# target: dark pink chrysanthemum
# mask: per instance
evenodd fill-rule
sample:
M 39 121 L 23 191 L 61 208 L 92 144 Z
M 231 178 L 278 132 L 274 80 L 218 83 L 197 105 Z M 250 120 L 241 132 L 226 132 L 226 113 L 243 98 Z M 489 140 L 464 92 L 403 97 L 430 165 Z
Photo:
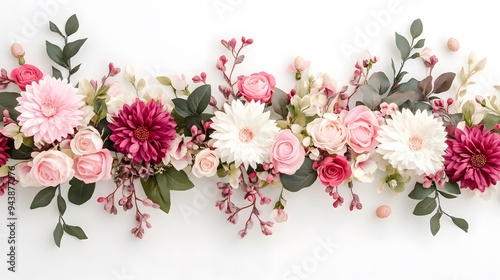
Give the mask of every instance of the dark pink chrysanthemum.
M 448 146 L 445 157 L 445 172 L 450 179 L 455 182 L 460 182 L 462 188 L 477 189 L 483 192 L 488 187 L 495 184 L 500 178 L 500 135 L 487 130 L 482 125 L 471 128 L 465 126 L 464 130 L 456 129 L 454 133 L 454 138 L 446 140 Z
M 10 157 L 10 155 L 6 152 L 9 150 L 9 146 L 7 144 L 8 140 L 7 136 L 6 138 L 3 134 L 0 134 L 0 167 L 5 165 Z
M 162 104 L 158 104 L 152 99 L 146 104 L 138 98 L 132 105 L 125 105 L 116 115 L 112 117 L 113 121 L 109 126 L 112 131 L 110 138 L 114 143 L 114 147 L 118 152 L 131 155 L 135 164 L 143 162 L 159 164 L 166 155 L 171 143 L 175 139 L 176 133 L 175 128 L 176 124 L 168 112 L 164 111 Z

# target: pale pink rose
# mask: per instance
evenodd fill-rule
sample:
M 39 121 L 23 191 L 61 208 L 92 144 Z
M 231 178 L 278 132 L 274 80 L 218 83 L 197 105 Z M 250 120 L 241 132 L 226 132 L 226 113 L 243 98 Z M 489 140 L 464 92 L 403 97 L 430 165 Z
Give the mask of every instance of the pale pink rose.
M 294 174 L 301 166 L 304 161 L 305 155 L 305 151 L 297 137 L 288 129 L 280 132 L 276 138 L 272 146 L 271 151 L 271 160 L 274 167 L 278 172 L 290 175 Z
M 109 84 L 108 83 L 109 88 L 107 92 L 107 95 L 111 97 L 117 97 L 121 92 L 121 86 L 119 81 L 115 81 Z
M 313 141 L 314 146 L 321 149 L 326 151 L 330 154 L 344 154 L 347 150 L 346 144 L 348 139 L 347 129 L 339 115 L 334 114 L 330 113 L 325 113 L 322 118 L 316 118 L 305 127 L 307 131 Z
M 320 164 L 317 170 L 318 176 L 320 180 L 323 185 L 328 186 L 334 187 L 338 186 L 352 175 L 352 170 L 344 156 L 334 156 L 336 157 L 329 156 L 324 159 Z
M 71 149 L 75 155 L 84 155 L 93 154 L 99 151 L 103 148 L 103 141 L 98 131 L 93 127 L 89 126 L 77 132 L 72 140 L 71 139 L 70 145 Z
M 194 162 L 192 168 L 192 174 L 198 178 L 214 176 L 217 172 L 217 168 L 219 164 L 219 159 L 215 152 L 209 149 L 204 149 L 197 154 Z
M 356 106 L 348 112 L 344 120 L 344 125 L 347 127 L 348 137 L 347 144 L 357 153 L 369 152 L 375 149 L 379 142 L 375 139 L 378 135 L 378 130 L 380 126 L 379 122 L 375 113 L 365 106 Z
M 364 182 L 368 183 L 373 182 L 374 178 L 374 173 L 377 171 L 378 167 L 376 160 L 372 159 L 370 154 L 362 154 L 357 156 L 355 161 L 352 167 L 353 177 L 360 182 Z
M 271 101 L 271 98 L 274 91 L 275 83 L 276 85 L 275 79 L 273 76 L 265 72 L 258 72 L 260 73 L 255 73 L 249 76 L 244 76 L 238 80 L 237 84 L 239 92 L 241 92 L 244 98 L 248 101 L 254 100 L 255 101 L 259 101 L 262 103 L 267 103 Z
M 74 175 L 73 164 L 73 159 L 61 151 L 53 150 L 44 151 L 35 156 L 33 160 L 33 164 L 31 172 L 34 178 L 40 185 L 45 186 L 50 186 L 54 187 L 60 184 L 68 182 L 72 179 Z
M 74 156 L 74 168 L 75 172 L 74 176 L 78 179 L 82 181 L 87 184 L 94 183 L 103 180 L 107 180 L 111 179 L 111 173 L 113 158 L 110 153 L 108 149 L 103 149 L 98 152 L 93 154 L 80 155 Z
M 172 75 L 170 78 L 172 86 L 176 91 L 184 91 L 188 84 L 187 83 L 186 78 L 184 74 L 183 73 L 180 77 L 176 75 Z
M 32 65 L 28 64 L 24 64 L 24 65 L 18 67 L 12 70 L 11 75 L 12 80 L 14 81 L 16 85 L 18 85 L 21 90 L 25 90 L 27 85 L 31 85 L 33 82 L 37 82 L 43 78 L 43 73 L 36 67 Z
M 41 186 L 39 182 L 34 178 L 32 172 L 31 173 L 32 167 L 32 162 L 30 161 L 31 162 L 25 161 L 27 162 L 21 162 L 16 165 L 16 178 L 23 187 L 39 187 Z
M 178 170 L 182 170 L 190 164 L 192 160 L 192 155 L 188 152 L 188 148 L 186 147 L 186 143 L 191 141 L 191 137 L 187 137 L 176 135 L 176 137 L 171 143 L 168 152 L 166 153 L 166 157 L 162 160 L 165 165 L 167 165 L 170 163 Z
M 275 220 L 277 223 L 281 223 L 286 222 L 288 218 L 288 214 L 282 209 L 273 209 L 271 213 L 270 214 L 271 219 Z

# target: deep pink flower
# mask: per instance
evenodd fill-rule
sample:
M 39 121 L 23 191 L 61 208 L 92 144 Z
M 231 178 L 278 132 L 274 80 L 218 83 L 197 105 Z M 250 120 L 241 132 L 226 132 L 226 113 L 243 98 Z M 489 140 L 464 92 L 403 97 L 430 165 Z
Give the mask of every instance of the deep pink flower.
M 11 75 L 12 80 L 18 85 L 21 90 L 26 90 L 26 86 L 32 84 L 33 82 L 37 82 L 43 78 L 43 73 L 35 66 L 28 64 L 24 64 L 12 70 Z
M 500 135 L 486 130 L 483 124 L 472 128 L 465 127 L 464 130 L 456 129 L 454 133 L 454 138 L 448 139 L 446 142 L 448 146 L 445 157 L 445 171 L 447 175 L 452 181 L 461 183 L 461 188 L 479 189 L 482 193 L 488 187 L 495 184 L 500 178 Z
M 163 106 L 161 103 L 157 104 L 152 98 L 147 104 L 139 99 L 135 99 L 137 100 L 131 105 L 126 104 L 116 115 L 112 117 L 113 121 L 109 126 L 112 131 L 110 138 L 114 143 L 114 147 L 118 152 L 131 155 L 135 163 L 139 163 L 143 162 L 159 164 L 166 155 L 171 143 L 176 138 L 176 133 L 175 128 L 176 124 L 168 112 L 163 110 Z
M 7 144 L 8 140 L 7 136 L 6 138 L 3 134 L 0 134 L 0 167 L 5 165 L 10 157 L 10 156 L 7 151 L 9 150 L 9 146 Z
M 334 187 L 338 186 L 352 175 L 352 171 L 350 166 L 345 157 L 336 155 L 338 156 L 329 156 L 324 159 L 319 165 L 317 170 L 318 176 L 320 180 L 323 185 L 328 186 Z

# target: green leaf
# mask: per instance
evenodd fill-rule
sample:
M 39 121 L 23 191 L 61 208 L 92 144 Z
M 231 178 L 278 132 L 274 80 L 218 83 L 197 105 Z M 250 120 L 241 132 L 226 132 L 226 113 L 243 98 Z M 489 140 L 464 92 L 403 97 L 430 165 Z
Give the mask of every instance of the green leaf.
M 421 81 L 420 82 L 418 87 L 420 92 L 425 96 L 429 95 L 432 91 L 433 88 L 432 83 L 432 76 L 428 76 Z
M 78 65 L 74 67 L 70 70 L 70 74 L 72 75 L 76 73 L 80 68 L 81 64 L 78 64 Z
M 394 65 L 394 61 L 391 57 L 391 67 L 393 71 L 394 76 L 396 73 L 395 66 Z
M 73 226 L 65 224 L 63 226 L 64 231 L 68 234 L 77 238 L 81 240 L 88 239 L 88 238 L 83 230 L 78 226 Z
M 201 114 L 206 109 L 209 104 L 211 97 L 211 89 L 210 85 L 206 84 L 208 85 L 203 85 L 197 88 L 188 96 L 187 101 L 188 110 L 193 113 L 196 113 Z
M 401 57 L 402 60 L 406 60 L 408 57 L 410 53 L 410 45 L 406 38 L 396 32 L 395 34 L 396 38 L 396 45 L 399 51 L 400 51 Z
M 457 198 L 457 196 L 452 194 L 451 194 L 441 191 L 438 190 L 438 193 L 442 195 L 444 198 L 451 199 Z
M 158 76 L 160 77 L 156 77 L 157 81 L 164 85 L 168 86 L 172 86 L 171 79 L 165 76 Z
M 54 78 L 62 80 L 63 78 L 63 76 L 60 70 L 59 70 L 53 66 L 52 67 L 52 75 Z
M 70 187 L 68 193 L 68 200 L 72 203 L 76 205 L 81 205 L 90 200 L 93 195 L 95 188 L 95 183 L 87 184 L 86 184 L 82 181 L 76 178 L 74 178 L 69 181 Z
M 442 216 L 442 212 L 438 211 L 437 211 L 430 220 L 430 229 L 433 236 L 435 236 L 438 232 L 440 229 L 440 219 Z
M 154 176 L 150 176 L 147 181 L 141 178 L 141 183 L 143 187 L 145 193 L 147 197 L 160 206 L 160 209 L 166 213 L 168 213 L 170 209 L 171 204 L 170 195 L 170 190 L 165 184 L 159 185 L 157 178 L 158 174 Z
M 381 98 L 378 91 L 370 85 L 361 85 L 358 89 L 362 94 L 363 96 L 362 101 L 364 104 L 366 106 L 372 110 L 373 110 L 379 106 L 381 102 Z
M 300 168 L 293 175 L 289 175 L 281 173 L 280 176 L 281 182 L 284 188 L 292 192 L 296 192 L 302 189 L 310 186 L 316 181 L 317 177 L 317 172 L 312 168 L 313 162 L 309 157 L 305 157 L 304 161 Z
M 19 149 L 15 149 L 14 145 L 14 141 L 8 141 L 9 151 L 8 150 L 10 157 L 11 155 L 11 159 L 18 160 L 28 160 L 32 159 L 31 153 L 33 152 L 33 149 L 23 144 L 21 146 Z
M 185 118 L 185 124 L 186 128 L 184 132 L 185 136 L 192 136 L 191 133 L 191 127 L 194 126 L 201 130 L 203 129 L 202 123 L 201 116 L 197 114 L 195 114 Z
M 51 21 L 49 21 L 49 29 L 53 32 L 54 32 L 58 34 L 62 37 L 64 38 L 64 36 L 60 30 L 57 26 L 56 24 L 55 24 Z
M 416 205 L 413 214 L 418 216 L 427 215 L 431 213 L 436 209 L 437 205 L 436 198 L 426 197 Z
M 50 204 L 54 197 L 56 192 L 57 187 L 46 187 L 41 190 L 34 198 L 32 203 L 30 207 L 30 209 L 34 209 L 42 207 L 44 207 Z
M 64 215 L 65 211 L 66 211 L 67 207 L 66 203 L 63 197 L 59 194 L 57 197 L 57 202 L 59 213 L 61 216 Z
M 176 112 L 182 117 L 186 118 L 187 117 L 193 114 L 193 112 L 191 112 L 188 106 L 188 102 L 184 99 L 180 98 L 175 98 L 171 100 L 174 103 Z
M 163 173 L 155 175 L 159 186 L 166 186 L 170 190 L 179 191 L 183 191 L 188 190 L 194 187 L 194 185 L 189 179 L 186 173 L 182 170 L 179 171 L 173 167 L 171 167 L 166 169 Z
M 98 117 L 98 121 L 105 119 L 107 115 L 107 109 L 106 100 L 104 99 L 99 99 L 94 102 L 93 107 L 94 112 L 97 116 Z
M 408 101 L 412 103 L 414 103 L 418 101 L 423 100 L 423 96 L 421 93 L 409 90 L 405 91 L 399 91 L 398 89 L 398 91 L 384 98 L 383 98 L 381 102 L 391 103 L 395 103 L 399 106 L 403 104 Z
M 284 91 L 278 88 L 274 88 L 274 93 L 273 93 L 271 101 L 274 112 L 281 116 L 284 120 L 285 119 L 287 118 L 288 112 L 287 106 L 289 102 L 287 95 Z
M 435 187 L 433 184 L 432 186 L 428 188 L 424 188 L 422 184 L 417 182 L 416 181 L 414 188 L 408 195 L 410 198 L 418 200 L 421 200 L 427 197 L 435 191 Z
M 418 102 L 414 103 L 412 108 L 412 112 L 415 112 L 420 109 L 421 111 L 425 111 L 426 110 L 430 111 L 432 110 L 432 106 L 426 103 L 422 102 Z
M 65 68 L 69 67 L 68 66 L 66 62 L 63 58 L 63 52 L 60 47 L 48 41 L 46 41 L 46 51 L 50 59 L 56 63 L 57 64 Z
M 53 232 L 53 236 L 55 244 L 59 247 L 60 247 L 61 240 L 64 232 L 63 229 L 62 225 L 59 221 L 55 228 Z
M 414 46 L 414 48 L 420 48 L 424 47 L 425 43 L 425 39 L 420 39 Z
M 372 74 L 368 80 L 368 84 L 370 85 L 377 90 L 380 95 L 383 95 L 388 90 L 390 86 L 390 82 L 388 78 L 385 73 L 381 72 L 376 72 Z
M 464 231 L 467 232 L 469 227 L 468 222 L 464 219 L 455 217 L 451 217 L 452 220 L 454 224 Z
M 433 93 L 440 93 L 449 90 L 452 85 L 454 79 L 456 75 L 457 74 L 450 72 L 446 72 L 448 73 L 444 73 L 437 77 L 434 83 L 434 86 Z
M 500 123 L 500 116 L 495 115 L 491 114 L 486 114 L 481 122 L 485 127 L 488 130 L 492 130 L 495 126 L 495 125 Z
M 449 181 L 445 183 L 444 188 L 447 192 L 452 194 L 459 195 L 461 194 L 460 188 L 458 184 L 459 183 Z
M 65 25 L 65 30 L 66 36 L 69 36 L 75 33 L 76 33 L 79 28 L 79 23 L 76 15 L 74 14 L 68 19 Z
M 73 42 L 67 43 L 64 47 L 62 52 L 62 57 L 64 61 L 68 61 L 68 60 L 76 55 L 84 43 L 86 42 L 87 38 L 83 39 L 80 39 Z
M 20 104 L 17 100 L 18 97 L 20 97 L 20 94 L 16 92 L 1 92 L 0 95 L 0 110 L 3 112 L 5 109 L 9 111 L 9 114 L 12 119 L 16 120 L 17 118 L 20 114 L 15 108 Z
M 416 19 L 411 25 L 410 30 L 411 35 L 413 39 L 417 38 L 418 37 L 422 34 L 423 30 L 423 25 L 421 20 L 420 19 Z

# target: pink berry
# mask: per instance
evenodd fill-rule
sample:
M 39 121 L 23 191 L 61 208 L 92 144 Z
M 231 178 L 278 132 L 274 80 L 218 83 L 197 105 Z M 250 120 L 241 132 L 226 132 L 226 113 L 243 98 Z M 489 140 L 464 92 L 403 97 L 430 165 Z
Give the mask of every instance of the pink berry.
M 376 213 L 377 217 L 382 219 L 389 217 L 392 211 L 390 206 L 386 205 L 381 205 L 376 209 Z
M 448 49 L 453 52 L 455 52 L 459 50 L 460 46 L 459 41 L 455 38 L 450 38 L 447 43 Z

